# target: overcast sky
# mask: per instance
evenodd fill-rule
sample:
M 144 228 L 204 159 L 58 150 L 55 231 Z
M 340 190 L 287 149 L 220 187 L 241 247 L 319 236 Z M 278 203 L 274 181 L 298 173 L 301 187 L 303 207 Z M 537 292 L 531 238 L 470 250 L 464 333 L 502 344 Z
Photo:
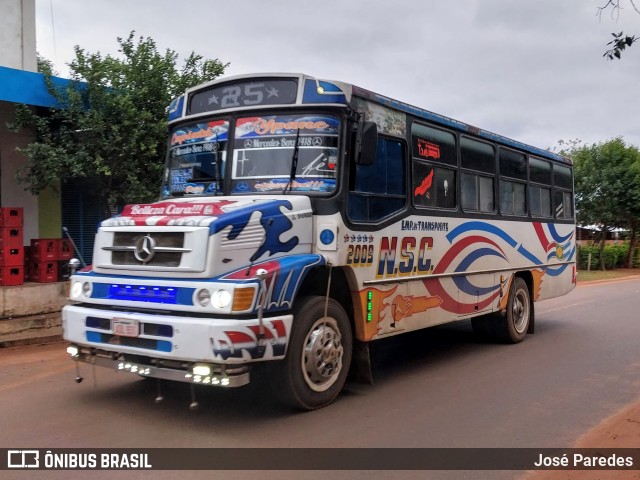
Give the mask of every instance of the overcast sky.
M 346 82 L 545 149 L 556 146 L 559 139 L 580 139 L 589 143 L 603 141 L 619 136 L 640 148 L 640 43 L 624 53 L 621 61 L 606 61 L 602 56 L 613 31 L 640 34 L 640 16 L 628 3 L 616 21 L 608 12 L 597 18 L 597 8 L 607 0 L 367 0 L 281 0 L 277 1 L 239 0 L 232 1 L 192 0 L 183 2 L 164 0 L 36 0 L 37 20 L 37 47 L 40 54 L 53 61 L 61 74 L 72 57 L 74 44 L 90 52 L 117 54 L 117 37 L 126 37 L 131 30 L 154 39 L 160 49 L 172 48 L 184 59 L 190 51 L 229 63 L 228 75 L 262 72 L 297 72 Z

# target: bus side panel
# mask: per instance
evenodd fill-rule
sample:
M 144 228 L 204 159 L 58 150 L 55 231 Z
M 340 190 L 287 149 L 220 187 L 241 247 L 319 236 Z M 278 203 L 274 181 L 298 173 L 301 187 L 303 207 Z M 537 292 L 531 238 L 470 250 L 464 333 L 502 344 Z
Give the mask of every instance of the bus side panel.
M 347 229 L 339 240 L 337 253 L 343 255 L 338 262 L 352 269 L 355 282 L 353 292 L 357 338 L 364 341 L 505 309 L 512 280 L 517 271 L 526 271 L 532 278 L 532 297 L 535 301 L 567 294 L 574 286 L 575 239 L 573 225 L 452 218 L 441 217 L 433 221 L 425 221 L 427 217 L 411 216 L 376 232 L 352 232 Z

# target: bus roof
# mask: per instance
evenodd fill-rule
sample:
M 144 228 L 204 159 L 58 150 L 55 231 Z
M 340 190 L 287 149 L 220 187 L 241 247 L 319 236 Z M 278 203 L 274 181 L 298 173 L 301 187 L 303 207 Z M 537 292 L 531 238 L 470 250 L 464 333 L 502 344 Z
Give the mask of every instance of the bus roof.
M 185 94 L 175 99 L 171 104 L 169 110 L 169 123 L 175 122 L 190 117 L 200 117 L 214 112 L 200 112 L 196 114 L 189 112 L 189 101 L 194 95 L 203 93 L 210 89 L 218 88 L 221 84 L 246 82 L 252 79 L 297 79 L 297 94 L 294 101 L 287 105 L 321 105 L 325 104 L 342 105 L 354 108 L 354 97 L 359 97 L 431 122 L 435 124 L 473 135 L 547 159 L 566 164 L 571 165 L 571 160 L 553 152 L 529 145 L 509 138 L 465 123 L 373 92 L 348 83 L 332 80 L 325 80 L 298 73 L 285 73 L 279 72 L 232 76 L 218 79 L 188 89 Z M 242 106 L 232 110 L 257 108 L 253 106 Z M 262 107 L 267 106 L 271 108 L 277 105 L 265 103 Z M 217 109 L 215 113 L 220 113 L 225 110 Z
M 572 161 L 568 158 L 550 151 L 529 145 L 509 138 L 465 123 L 436 113 L 401 102 L 353 85 L 352 87 L 353 95 L 358 96 L 383 105 L 429 121 L 464 133 L 472 134 L 503 145 L 525 151 L 538 156 L 559 162 L 571 165 Z

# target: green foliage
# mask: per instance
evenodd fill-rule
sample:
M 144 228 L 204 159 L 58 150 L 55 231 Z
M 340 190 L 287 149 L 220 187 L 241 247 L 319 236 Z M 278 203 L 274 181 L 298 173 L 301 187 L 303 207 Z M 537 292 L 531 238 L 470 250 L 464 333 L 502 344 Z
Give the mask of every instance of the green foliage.
M 574 160 L 576 207 L 578 223 L 584 225 L 595 224 L 607 227 L 630 228 L 632 223 L 640 221 L 640 152 L 637 147 L 626 144 L 620 137 L 600 144 L 584 145 L 573 143 L 570 148 L 561 152 Z
M 19 174 L 19 181 L 23 182 L 32 193 L 36 194 L 48 187 L 54 187 L 62 181 L 81 182 L 91 186 L 97 197 L 112 208 L 128 203 L 149 201 L 158 197 L 166 151 L 167 121 L 167 108 L 171 100 L 182 93 L 186 88 L 219 77 L 228 65 L 191 53 L 180 68 L 177 64 L 179 55 L 168 49 L 161 54 L 151 38 L 135 37 L 133 31 L 126 39 L 118 38 L 120 57 L 87 52 L 79 46 L 75 46 L 75 59 L 70 63 L 71 81 L 66 89 L 57 89 L 47 76 L 47 88 L 62 108 L 40 111 L 23 106 L 17 110 L 13 128 L 33 128 L 37 139 L 21 151 L 27 158 L 27 163 Z M 46 74 L 51 74 L 50 62 L 40 61 Z
M 634 242 L 636 237 L 635 233 L 640 225 L 640 152 L 637 147 L 626 144 L 620 137 L 599 144 L 583 145 L 577 142 L 562 145 L 569 145 L 561 153 L 572 158 L 574 165 L 574 180 L 577 223 L 581 225 L 598 225 L 605 231 L 611 228 L 623 228 L 629 231 Z M 600 256 L 600 269 L 606 268 L 607 256 Z
M 605 269 L 621 268 L 624 267 L 625 260 L 629 249 L 629 242 L 618 244 L 604 246 L 604 251 Z M 600 264 L 600 247 L 596 245 L 580 245 L 578 248 L 578 256 L 577 258 L 579 270 L 595 270 L 599 268 Z M 636 248 L 634 256 L 633 267 L 640 267 L 640 250 Z M 591 257 L 591 263 L 588 269 L 589 254 Z

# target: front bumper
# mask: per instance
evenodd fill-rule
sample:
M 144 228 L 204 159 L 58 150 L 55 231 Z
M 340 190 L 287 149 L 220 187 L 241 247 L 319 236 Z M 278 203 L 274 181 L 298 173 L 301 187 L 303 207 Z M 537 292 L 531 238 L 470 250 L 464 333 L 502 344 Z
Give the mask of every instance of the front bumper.
M 292 323 L 292 315 L 281 315 L 264 319 L 262 336 L 258 319 L 224 319 L 193 317 L 151 313 L 117 311 L 89 308 L 79 305 L 67 305 L 62 310 L 63 338 L 76 346 L 93 348 L 107 353 L 195 363 L 202 362 L 220 365 L 238 365 L 285 358 Z M 115 334 L 114 321 L 135 322 L 137 328 L 133 336 Z
M 235 366 L 208 364 L 174 361 L 117 353 L 91 347 L 84 347 L 74 344 L 70 344 L 67 350 L 73 360 L 99 366 L 110 368 L 117 371 L 133 373 L 145 377 L 181 382 L 224 387 L 238 387 L 248 384 L 250 380 L 249 366 L 245 365 Z M 200 369 L 205 368 L 210 370 L 206 373 L 194 373 L 195 366 Z

